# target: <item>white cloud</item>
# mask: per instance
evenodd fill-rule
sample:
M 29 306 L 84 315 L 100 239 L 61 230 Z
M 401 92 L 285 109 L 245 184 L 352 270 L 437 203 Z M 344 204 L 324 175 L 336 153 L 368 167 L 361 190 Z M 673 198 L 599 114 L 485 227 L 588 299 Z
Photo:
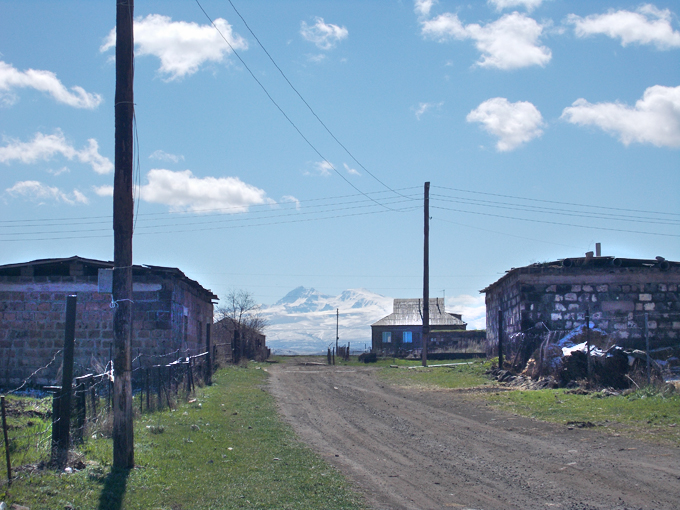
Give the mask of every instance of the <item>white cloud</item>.
M 180 211 L 205 212 L 221 209 L 226 213 L 247 212 L 249 207 L 253 205 L 272 203 L 271 199 L 267 198 L 265 191 L 245 183 L 236 177 L 197 177 L 189 170 L 175 172 L 170 170 L 160 169 L 151 169 L 147 175 L 148 184 L 142 186 L 140 190 L 142 199 L 148 202 L 168 205 L 171 209 Z
M 544 124 L 541 113 L 532 103 L 522 101 L 511 103 L 505 98 L 497 97 L 488 100 L 482 103 L 475 109 L 470 112 L 466 118 L 467 122 L 479 122 L 489 134 L 498 137 L 497 148 L 500 152 L 510 151 L 531 140 L 540 136 L 543 132 L 541 128 Z
M 470 39 L 474 40 L 476 48 L 482 53 L 482 58 L 477 64 L 481 67 L 493 67 L 505 70 L 525 67 L 534 65 L 545 66 L 551 59 L 551 52 L 549 48 L 538 45 L 544 26 L 523 14 L 515 12 L 503 16 L 496 21 L 483 26 L 478 24 L 463 25 L 456 14 L 446 13 L 429 20 L 421 22 L 423 36 L 432 38 L 441 42 L 454 38 L 459 40 Z
M 99 196 L 106 197 L 113 197 L 114 189 L 115 188 L 111 185 L 104 185 L 100 186 L 94 186 L 93 189 L 95 193 Z
M 149 159 L 159 160 L 162 161 L 178 163 L 180 161 L 184 161 L 184 155 L 177 155 L 165 152 L 161 150 L 155 150 L 149 157 Z
M 565 108 L 561 117 L 571 123 L 584 126 L 591 125 L 596 126 L 607 132 L 616 135 L 625 146 L 633 142 L 644 143 L 649 143 L 659 147 L 680 147 L 680 87 L 669 87 L 658 85 L 646 88 L 642 99 L 638 100 L 634 107 L 618 103 L 602 103 L 592 104 L 581 98 L 574 102 L 571 107 Z
M 304 21 L 301 22 L 301 26 L 300 33 L 304 39 L 315 44 L 319 48 L 323 50 L 327 50 L 331 49 L 339 42 L 348 37 L 348 30 L 344 27 L 332 24 L 326 24 L 321 16 L 315 18 L 316 23 L 310 26 Z
M 102 99 L 100 95 L 86 92 L 82 87 L 78 86 L 71 87 L 70 91 L 60 82 L 55 73 L 49 71 L 29 69 L 25 71 L 20 71 L 8 63 L 0 61 L 0 99 L 4 105 L 9 106 L 17 100 L 12 90 L 19 88 L 31 88 L 49 94 L 57 101 L 78 108 L 94 109 L 101 103 Z
M 221 62 L 233 51 L 213 26 L 181 21 L 173 22 L 170 17 L 157 14 L 152 14 L 134 21 L 135 56 L 153 55 L 159 58 L 161 62 L 160 71 L 168 76 L 168 80 L 173 80 L 196 73 L 200 66 L 206 62 Z M 234 33 L 230 24 L 220 17 L 214 21 L 215 25 L 235 50 L 245 50 L 248 46 L 246 40 Z M 114 27 L 99 50 L 104 52 L 115 46 L 116 36 Z
M 416 118 L 419 120 L 427 111 L 433 108 L 440 109 L 444 102 L 434 103 L 420 102 L 417 108 L 411 108 L 414 110 Z
M 21 181 L 16 183 L 13 187 L 5 189 L 7 193 L 15 198 L 18 197 L 36 202 L 43 203 L 47 201 L 62 202 L 72 205 L 79 204 L 86 204 L 90 201 L 79 191 L 74 189 L 72 193 L 64 193 L 56 187 L 50 187 L 38 181 Z
M 530 12 L 541 5 L 542 0 L 488 0 L 488 3 L 495 6 L 496 10 L 499 11 L 510 8 L 514 8 L 519 6 L 523 6 L 526 10 Z
M 573 14 L 568 16 L 567 21 L 575 25 L 575 34 L 579 37 L 584 37 L 596 34 L 604 34 L 611 38 L 620 39 L 623 47 L 633 43 L 642 44 L 652 44 L 662 50 L 680 47 L 680 32 L 674 31 L 671 25 L 672 15 L 671 11 L 667 9 L 661 10 L 650 4 L 639 7 L 636 12 L 622 10 L 616 11 L 612 10 L 605 14 L 588 16 L 584 18 Z
M 52 175 L 56 176 L 60 175 L 64 173 L 70 173 L 70 169 L 69 168 L 65 166 L 61 168 L 56 170 L 48 169 L 46 171 Z
M 92 167 L 94 171 L 100 174 L 106 174 L 113 171 L 114 166 L 109 159 L 99 154 L 97 140 L 88 138 L 88 145 L 80 150 L 76 150 L 65 138 L 62 131 L 58 130 L 52 135 L 46 135 L 38 132 L 30 142 L 21 142 L 17 140 L 10 139 L 4 147 L 0 147 L 0 163 L 9 163 L 13 161 L 19 161 L 25 164 L 32 164 L 39 160 L 48 161 L 60 154 L 69 160 L 77 160 Z
M 314 63 L 318 63 L 321 62 L 327 58 L 326 54 L 311 54 L 307 56 L 307 60 Z
M 322 161 L 318 162 L 313 163 L 314 172 L 309 172 L 305 171 L 303 175 L 311 175 L 330 176 L 334 168 L 330 162 L 326 161 Z
M 451 313 L 455 313 L 462 314 L 462 319 L 468 324 L 467 329 L 486 329 L 486 318 L 485 295 L 474 296 L 468 295 L 459 295 L 457 296 L 446 298 L 446 310 Z
M 290 195 L 286 195 L 281 198 L 281 202 L 295 203 L 295 206 L 296 210 L 300 210 L 301 204 L 300 206 L 300 201 L 295 197 Z
M 437 3 L 437 0 L 415 0 L 414 5 L 414 10 L 420 18 L 425 18 L 429 17 L 432 6 Z
M 361 175 L 356 169 L 352 168 L 348 165 L 345 163 L 343 163 L 344 167 L 348 174 L 353 175 L 357 175 L 357 176 Z

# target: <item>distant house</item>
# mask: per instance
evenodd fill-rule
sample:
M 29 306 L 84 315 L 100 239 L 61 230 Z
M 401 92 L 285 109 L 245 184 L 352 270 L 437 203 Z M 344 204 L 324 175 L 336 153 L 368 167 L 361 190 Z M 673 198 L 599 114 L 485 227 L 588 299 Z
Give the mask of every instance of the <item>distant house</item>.
M 269 357 L 270 351 L 266 345 L 266 336 L 260 333 L 252 328 L 242 325 L 239 331 L 238 323 L 229 317 L 225 317 L 214 324 L 213 329 L 213 340 L 216 359 L 232 362 L 237 362 L 241 359 L 263 361 Z
M 590 251 L 585 257 L 569 258 L 511 269 L 501 278 L 481 291 L 486 294 L 486 322 L 487 344 L 492 351 L 497 348 L 499 328 L 507 341 L 516 335 L 537 328 L 544 332 L 570 331 L 584 325 L 588 313 L 593 326 L 609 335 L 617 344 L 626 347 L 644 349 L 645 318 L 652 349 L 677 346 L 680 341 L 680 263 L 668 261 L 661 257 L 654 259 L 629 259 L 606 256 L 595 256 Z M 502 313 L 502 322 L 497 321 L 499 309 Z
M 422 349 L 422 328 L 423 324 L 422 313 L 422 299 L 394 299 L 393 308 L 393 313 L 383 318 L 371 325 L 372 333 L 372 351 L 382 355 L 405 355 L 410 352 Z M 430 298 L 429 303 L 430 345 L 435 346 L 450 342 L 451 337 L 458 337 L 467 327 L 460 314 L 449 313 L 445 311 L 444 299 L 439 298 Z
M 76 374 L 106 366 L 111 357 L 113 334 L 112 294 L 99 291 L 99 269 L 112 269 L 113 262 L 74 257 L 47 259 L 0 266 L 0 385 L 15 385 L 37 371 L 31 382 L 35 384 L 54 384 L 62 359 L 56 354 L 63 346 L 66 295 L 77 295 L 75 358 Z M 133 265 L 133 327 L 131 347 L 133 356 L 147 355 L 146 361 L 172 353 L 176 356 L 197 354 L 210 348 L 209 341 L 213 317 L 213 301 L 218 297 L 176 268 L 142 265 Z

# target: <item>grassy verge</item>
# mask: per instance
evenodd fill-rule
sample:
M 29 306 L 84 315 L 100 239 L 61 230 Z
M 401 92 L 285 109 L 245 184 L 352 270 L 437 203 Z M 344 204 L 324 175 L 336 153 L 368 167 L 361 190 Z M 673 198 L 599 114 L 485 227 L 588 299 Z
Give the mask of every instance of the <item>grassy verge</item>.
M 562 390 L 513 391 L 496 393 L 487 397 L 493 404 L 504 410 L 545 421 L 580 427 L 601 427 L 614 433 L 621 433 L 642 439 L 674 444 L 680 447 L 680 394 L 666 395 L 653 388 L 644 388 L 625 396 L 604 396 L 598 392 L 582 395 L 570 393 Z
M 197 390 L 197 401 L 180 405 L 176 410 L 142 415 L 135 423 L 135 469 L 122 472 L 111 471 L 111 439 L 88 439 L 84 449 L 86 468 L 69 474 L 46 470 L 21 477 L 0 495 L 0 500 L 24 505 L 33 509 L 165 509 L 169 510 L 198 509 L 270 508 L 285 509 L 359 509 L 363 505 L 342 476 L 295 439 L 292 430 L 278 419 L 273 399 L 263 388 L 266 376 L 265 365 L 251 363 L 248 368 L 228 367 L 215 374 L 213 386 Z
M 431 365 L 454 363 L 463 363 L 459 365 L 448 367 L 422 367 L 420 361 L 414 360 L 382 360 L 377 363 L 382 368 L 378 373 L 379 377 L 388 383 L 409 386 L 427 386 L 447 388 L 462 388 L 487 385 L 493 383 L 484 373 L 490 368 L 491 364 L 485 361 L 476 361 L 472 362 L 462 361 L 433 361 Z
M 599 392 L 584 394 L 571 393 L 564 389 L 523 391 L 517 390 L 472 394 L 465 398 L 483 399 L 502 410 L 548 422 L 559 423 L 576 427 L 599 427 L 612 433 L 624 434 L 642 439 L 680 446 L 680 394 L 676 392 L 671 394 L 662 392 L 654 388 L 644 388 L 628 395 L 606 396 Z M 454 367 L 424 368 L 405 370 L 404 367 L 420 365 L 418 361 L 394 360 L 382 360 L 377 363 L 383 368 L 377 373 L 385 382 L 406 386 L 426 386 L 446 388 L 462 388 L 489 385 L 493 383 L 484 373 L 490 366 L 490 362 L 479 363 Z M 389 368 L 389 365 L 396 365 L 401 368 Z

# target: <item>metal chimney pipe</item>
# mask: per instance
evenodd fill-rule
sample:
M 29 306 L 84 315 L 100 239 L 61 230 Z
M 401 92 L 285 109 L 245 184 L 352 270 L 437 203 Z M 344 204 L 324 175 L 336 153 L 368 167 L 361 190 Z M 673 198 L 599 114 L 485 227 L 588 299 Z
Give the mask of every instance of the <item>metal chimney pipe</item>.
M 601 243 L 597 242 L 599 243 L 596 243 L 596 257 L 601 257 Z

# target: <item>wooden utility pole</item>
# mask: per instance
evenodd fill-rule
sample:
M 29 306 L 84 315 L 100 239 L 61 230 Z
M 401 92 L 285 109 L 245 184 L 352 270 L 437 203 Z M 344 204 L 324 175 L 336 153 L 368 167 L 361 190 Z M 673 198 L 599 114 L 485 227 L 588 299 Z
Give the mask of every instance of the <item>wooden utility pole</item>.
M 423 306 L 422 317 L 423 321 L 422 334 L 422 365 L 427 367 L 427 349 L 428 345 L 430 328 L 429 321 L 429 193 L 430 183 L 425 181 L 424 188 L 424 266 L 423 289 Z
M 339 309 L 336 308 L 336 353 L 338 349 L 339 333 Z
M 116 0 L 116 78 L 115 101 L 115 164 L 113 210 L 114 250 L 113 299 L 115 305 L 113 323 L 114 362 L 113 435 L 113 467 L 117 469 L 134 468 L 133 422 L 131 378 L 132 292 L 133 183 L 133 119 L 134 115 L 133 74 L 134 47 L 133 28 L 134 0 Z

